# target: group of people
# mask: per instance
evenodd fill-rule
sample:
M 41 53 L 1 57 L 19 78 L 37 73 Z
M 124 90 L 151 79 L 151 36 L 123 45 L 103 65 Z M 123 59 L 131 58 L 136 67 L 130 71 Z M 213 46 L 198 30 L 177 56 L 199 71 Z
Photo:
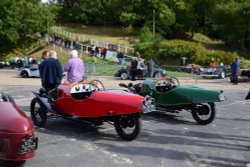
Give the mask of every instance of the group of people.
M 39 66 L 40 73 L 42 85 L 45 89 L 47 93 L 52 90 L 56 88 L 61 82 L 63 76 L 63 72 L 67 72 L 67 80 L 71 83 L 78 82 L 82 80 L 83 80 L 85 72 L 84 62 L 79 58 L 78 59 L 78 54 L 77 50 L 72 50 L 70 53 L 71 58 L 68 61 L 64 66 L 64 68 L 62 68 L 62 66 L 58 59 L 57 60 L 57 55 L 56 51 L 51 50 L 53 51 L 47 52 L 49 51 L 44 51 L 42 54 L 42 58 L 41 62 Z
M 231 65 L 231 74 L 233 85 L 237 85 L 238 83 L 238 77 L 240 69 L 240 61 L 238 57 L 236 57 Z M 216 68 L 216 62 L 213 57 L 210 62 L 210 67 L 214 68 L 215 66 Z M 220 63 L 220 66 L 224 66 L 224 64 L 222 63 Z
M 136 52 L 136 57 L 133 57 L 132 59 L 130 68 L 131 80 L 134 81 L 136 77 L 137 75 L 137 77 L 142 79 L 143 77 L 143 71 L 146 67 L 146 66 L 143 59 L 140 56 L 139 52 Z M 148 69 L 147 67 L 148 73 L 148 77 L 153 77 L 153 72 L 154 64 L 155 64 L 153 60 L 154 59 L 150 59 L 147 63 Z
M 100 57 L 104 59 L 106 59 L 107 49 L 104 47 L 103 46 L 99 48 L 98 46 L 93 46 L 91 50 L 91 54 L 90 52 L 91 56 L 95 56 L 96 58 L 100 53 Z

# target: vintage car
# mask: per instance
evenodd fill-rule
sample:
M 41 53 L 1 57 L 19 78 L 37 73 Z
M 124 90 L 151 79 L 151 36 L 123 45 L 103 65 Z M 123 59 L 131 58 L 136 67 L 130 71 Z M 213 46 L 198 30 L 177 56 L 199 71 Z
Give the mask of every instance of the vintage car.
M 37 137 L 35 137 L 33 125 L 31 121 L 19 107 L 15 103 L 13 99 L 10 95 L 4 93 L 0 93 L 0 162 L 0 167 L 2 163 L 22 163 L 26 160 L 31 158 L 35 156 L 35 151 L 37 148 L 38 141 Z
M 16 74 L 16 76 L 25 78 L 30 77 L 40 77 L 40 74 L 39 69 L 37 64 L 34 64 L 29 66 L 23 67 L 22 67 L 19 69 L 18 70 Z
M 201 68 L 201 71 L 200 76 L 204 77 L 205 78 L 219 78 L 223 79 L 227 77 L 231 76 L 231 70 L 230 66 L 227 66 L 225 65 L 223 66 L 210 67 L 206 68 Z
M 130 66 L 126 66 L 128 67 L 123 67 L 116 72 L 113 76 L 113 77 L 123 79 L 121 80 L 131 79 L 130 68 Z M 157 66 L 155 66 L 153 74 L 154 79 L 155 78 L 160 78 L 166 75 L 166 71 L 163 69 Z M 146 67 L 142 72 L 143 78 L 149 77 L 148 76 L 148 71 Z M 136 78 L 138 79 L 142 78 L 141 77 L 140 78 L 137 74 Z
M 191 86 L 180 86 L 178 80 L 174 77 L 175 78 L 169 77 L 165 77 L 160 79 L 154 79 L 150 78 L 145 80 L 141 83 L 135 84 L 130 83 L 127 85 L 121 83 L 120 86 L 127 88 L 131 92 L 144 96 L 150 96 L 154 98 L 157 110 L 163 111 L 174 112 L 178 112 L 183 110 L 190 111 L 193 117 L 199 125 L 200 124 L 205 125 L 210 123 L 214 120 L 216 113 L 215 106 L 215 102 L 225 101 L 225 97 L 222 91 L 213 90 L 207 89 Z
M 105 122 L 109 122 L 113 124 L 118 134 L 121 138 L 129 141 L 137 138 L 141 128 L 141 114 L 144 113 L 153 111 L 155 107 L 153 101 L 150 97 L 145 97 L 121 90 L 106 90 L 101 82 L 97 80 L 83 80 L 83 81 L 70 84 L 68 83 L 63 83 L 57 88 L 47 93 L 42 89 L 38 92 L 34 92 L 36 97 L 31 101 L 30 111 L 32 120 L 37 127 L 43 127 L 50 116 L 57 116 L 62 118 L 79 122 L 88 123 L 95 126 L 101 125 Z
M 203 68 L 199 65 L 193 64 L 189 64 L 185 66 L 176 67 L 175 71 L 180 72 L 191 73 L 195 74 L 200 75 L 200 73 L 203 71 L 201 69 Z

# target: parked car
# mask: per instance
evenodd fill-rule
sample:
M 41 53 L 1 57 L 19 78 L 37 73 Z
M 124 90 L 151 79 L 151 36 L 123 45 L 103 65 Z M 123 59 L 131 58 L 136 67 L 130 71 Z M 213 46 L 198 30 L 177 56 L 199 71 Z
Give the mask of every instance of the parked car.
M 113 76 L 113 77 L 123 79 L 121 80 L 131 79 L 130 68 L 130 66 L 126 66 L 128 67 L 123 67 L 116 72 Z M 154 79 L 155 78 L 160 78 L 165 76 L 166 74 L 166 70 L 163 69 L 157 66 L 155 66 L 153 74 Z M 145 70 L 144 68 L 142 72 L 143 78 L 149 77 L 148 76 L 148 71 L 146 67 Z M 142 78 L 137 75 L 136 77 L 137 79 L 141 79 Z
M 32 119 L 35 125 L 39 127 L 44 127 L 48 118 L 57 116 L 66 119 L 74 121 L 88 123 L 97 126 L 101 125 L 105 122 L 113 123 L 116 131 L 121 138 L 128 141 L 136 139 L 140 132 L 141 126 L 141 114 L 144 113 L 153 111 L 154 107 L 153 99 L 137 95 L 121 90 L 106 90 L 101 82 L 97 80 L 83 80 L 83 81 L 71 84 L 67 83 L 63 83 L 57 88 L 46 94 L 45 90 L 42 87 L 39 92 L 34 92 L 35 98 L 31 102 L 30 110 Z
M 32 64 L 34 65 L 23 67 L 22 67 L 19 69 L 18 70 L 16 74 L 16 76 L 25 78 L 30 77 L 40 77 L 40 74 L 39 69 L 37 64 Z
M 227 65 L 223 65 L 225 66 L 220 66 L 205 68 L 201 68 L 201 71 L 200 76 L 201 76 L 205 78 L 223 78 L 221 79 L 228 77 L 232 76 L 231 75 L 231 67 Z
M 128 91 L 144 96 L 150 96 L 154 98 L 157 110 L 162 111 L 172 112 L 187 111 L 191 112 L 193 117 L 199 125 L 200 124 L 205 125 L 210 123 L 214 120 L 216 113 L 215 102 L 225 101 L 225 97 L 222 91 L 207 89 L 191 86 L 180 86 L 178 80 L 174 77 L 175 78 L 169 77 L 165 77 L 160 79 L 155 79 L 149 78 L 140 83 L 134 85 L 131 83 L 127 85 L 125 84 L 119 84 L 121 86 L 128 89 Z
M 193 64 L 187 64 L 189 65 L 177 67 L 176 70 L 178 72 L 192 73 L 195 74 L 200 75 L 201 71 L 201 68 L 203 68 L 199 65 Z
M 35 156 L 35 151 L 37 148 L 38 143 L 38 139 L 39 138 L 35 137 L 33 125 L 31 121 L 25 114 L 16 104 L 13 98 L 9 95 L 4 93 L 0 93 L 0 160 L 6 163 L 13 163 L 22 164 L 26 160 L 31 158 Z M 1 161 L 0 164 L 1 167 Z M 11 165 L 6 165 L 9 166 Z

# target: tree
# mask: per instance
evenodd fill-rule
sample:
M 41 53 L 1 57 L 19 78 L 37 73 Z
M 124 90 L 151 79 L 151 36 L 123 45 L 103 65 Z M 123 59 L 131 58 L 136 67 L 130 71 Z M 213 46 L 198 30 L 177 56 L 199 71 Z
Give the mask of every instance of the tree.
M 228 1 L 223 1 L 216 6 L 216 8 L 215 12 L 213 16 L 213 25 L 214 29 L 218 34 L 219 37 L 223 39 L 229 44 L 231 44 L 235 45 L 240 44 L 239 48 L 244 50 L 246 46 L 245 47 L 245 43 L 250 41 L 250 0 L 232 0 Z
M 41 4 L 40 0 L 2 0 L 0 4 L 0 43 L 1 49 L 0 47 L 1 52 L 6 51 L 19 44 L 23 42 L 27 35 L 31 35 L 37 32 L 43 33 L 47 31 L 47 25 L 53 25 L 54 21 L 56 17 L 56 10 L 55 6 L 49 5 L 45 5 Z

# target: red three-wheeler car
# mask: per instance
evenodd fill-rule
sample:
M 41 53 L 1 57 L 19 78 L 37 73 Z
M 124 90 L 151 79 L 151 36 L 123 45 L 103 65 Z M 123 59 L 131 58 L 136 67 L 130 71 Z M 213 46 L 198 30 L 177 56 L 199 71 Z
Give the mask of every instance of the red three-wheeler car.
M 140 117 L 142 112 L 149 112 L 154 110 L 154 101 L 149 97 L 145 97 L 127 92 L 123 90 L 105 90 L 103 84 L 97 80 L 83 80 L 83 81 L 71 84 L 67 83 L 63 83 L 57 88 L 47 93 L 42 87 L 38 93 L 34 92 L 36 97 L 31 101 L 31 117 L 35 125 L 42 128 L 45 125 L 46 121 L 49 116 L 59 116 L 66 119 L 83 122 L 87 122 L 93 125 L 101 125 L 105 122 L 115 123 L 113 124 L 119 136 L 126 140 L 135 140 L 139 133 L 141 126 L 141 121 Z
M 10 95 L 4 93 L 0 93 L 0 166 L 12 166 L 13 164 L 18 165 L 23 164 L 25 160 L 31 158 L 35 156 L 35 151 L 37 148 L 38 139 L 35 137 L 33 125 L 31 121 L 19 107 L 15 103 L 13 99 Z

